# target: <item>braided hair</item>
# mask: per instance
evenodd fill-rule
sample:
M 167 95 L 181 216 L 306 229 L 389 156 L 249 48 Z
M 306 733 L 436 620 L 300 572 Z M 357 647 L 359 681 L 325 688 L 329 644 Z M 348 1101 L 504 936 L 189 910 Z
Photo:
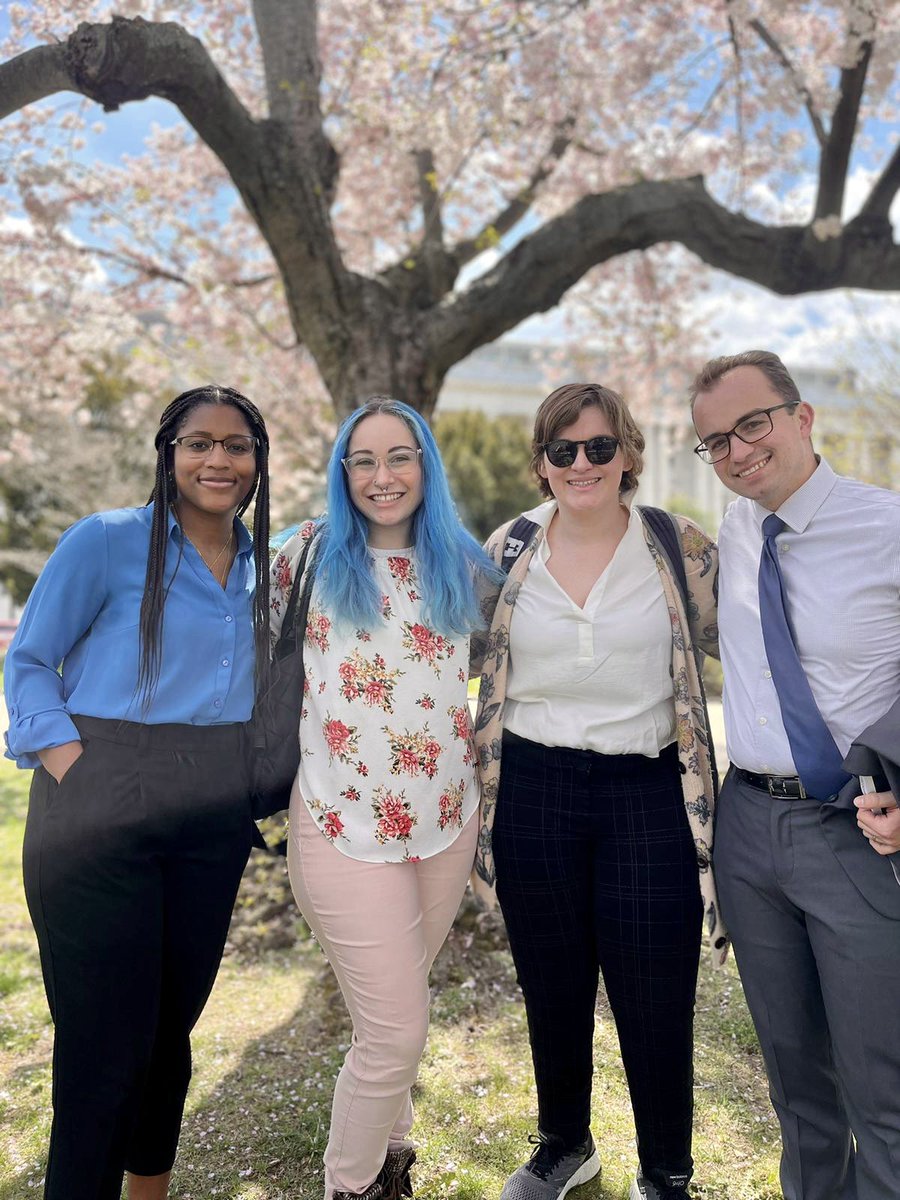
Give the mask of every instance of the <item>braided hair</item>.
M 168 588 L 164 582 L 169 509 L 177 495 L 173 470 L 174 454 L 171 442 L 192 410 L 202 405 L 231 405 L 244 416 L 257 443 L 255 480 L 236 513 L 239 518 L 256 496 L 253 529 L 253 543 L 256 581 L 253 612 L 257 684 L 261 684 L 267 675 L 269 654 L 269 512 L 268 435 L 263 417 L 255 405 L 237 390 L 216 385 L 206 385 L 183 392 L 175 398 L 162 413 L 155 439 L 157 458 L 154 487 L 148 502 L 154 505 L 145 580 L 140 612 L 140 657 L 137 691 L 143 694 L 145 707 L 149 704 L 161 670 L 161 637 L 164 607 Z

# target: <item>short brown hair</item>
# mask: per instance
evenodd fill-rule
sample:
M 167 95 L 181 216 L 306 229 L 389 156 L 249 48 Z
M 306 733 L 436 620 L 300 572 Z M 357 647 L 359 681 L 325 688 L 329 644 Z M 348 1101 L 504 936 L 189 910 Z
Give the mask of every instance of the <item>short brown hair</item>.
M 548 498 L 553 494 L 548 482 L 537 470 L 544 456 L 543 445 L 557 437 L 560 430 L 576 422 L 581 412 L 588 407 L 598 407 L 606 417 L 614 435 L 619 441 L 624 457 L 630 460 L 631 465 L 623 474 L 620 487 L 620 493 L 636 490 L 643 465 L 644 437 L 634 420 L 622 396 L 616 392 L 599 384 L 583 383 L 571 383 L 559 387 L 543 400 L 536 413 L 533 436 L 531 469 L 536 478 L 541 495 Z
M 801 397 L 796 384 L 781 359 L 772 352 L 761 350 L 750 350 L 738 354 L 714 358 L 706 363 L 690 385 L 689 396 L 692 411 L 698 395 L 711 391 L 726 374 L 739 367 L 746 366 L 755 367 L 763 373 L 772 389 L 783 401 L 796 404 L 801 403 Z

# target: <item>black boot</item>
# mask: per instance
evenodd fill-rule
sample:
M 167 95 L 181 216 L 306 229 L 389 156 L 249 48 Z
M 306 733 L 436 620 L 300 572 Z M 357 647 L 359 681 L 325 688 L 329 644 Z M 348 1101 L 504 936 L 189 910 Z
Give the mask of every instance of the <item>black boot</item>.
M 416 1154 L 412 1147 L 403 1146 L 388 1150 L 384 1164 L 376 1180 L 382 1187 L 382 1200 L 408 1200 L 414 1196 L 410 1172 L 410 1168 L 416 1161 Z
M 383 1191 L 380 1176 L 361 1193 L 356 1193 L 335 1190 L 332 1194 L 332 1200 L 383 1200 Z

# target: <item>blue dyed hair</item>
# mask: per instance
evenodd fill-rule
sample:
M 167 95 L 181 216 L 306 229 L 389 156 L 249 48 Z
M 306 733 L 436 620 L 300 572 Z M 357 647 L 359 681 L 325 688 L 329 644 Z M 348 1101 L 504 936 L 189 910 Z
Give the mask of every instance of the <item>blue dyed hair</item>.
M 368 552 L 368 522 L 351 501 L 344 464 L 353 430 L 367 417 L 381 413 L 398 417 L 408 427 L 422 453 L 423 499 L 412 519 L 411 538 L 415 551 L 427 622 L 442 635 L 469 633 L 486 625 L 479 609 L 474 580 L 479 571 L 495 581 L 502 577 L 494 564 L 460 522 L 450 491 L 438 447 L 426 422 L 413 408 L 388 396 L 374 396 L 345 419 L 338 431 L 327 469 L 327 505 L 316 571 L 324 607 L 337 622 L 354 627 L 370 627 L 382 613 L 381 594 L 372 574 Z

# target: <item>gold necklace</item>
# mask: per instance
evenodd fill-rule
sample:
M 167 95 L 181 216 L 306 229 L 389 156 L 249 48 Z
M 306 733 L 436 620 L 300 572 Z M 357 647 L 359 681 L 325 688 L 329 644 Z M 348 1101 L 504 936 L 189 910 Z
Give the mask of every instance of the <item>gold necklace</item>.
M 192 539 L 188 538 L 191 543 L 220 586 L 224 587 L 230 563 L 226 562 L 220 577 L 216 569 L 223 556 L 230 547 L 232 543 L 234 533 L 233 528 L 229 533 L 228 539 L 222 547 L 211 563 Z

